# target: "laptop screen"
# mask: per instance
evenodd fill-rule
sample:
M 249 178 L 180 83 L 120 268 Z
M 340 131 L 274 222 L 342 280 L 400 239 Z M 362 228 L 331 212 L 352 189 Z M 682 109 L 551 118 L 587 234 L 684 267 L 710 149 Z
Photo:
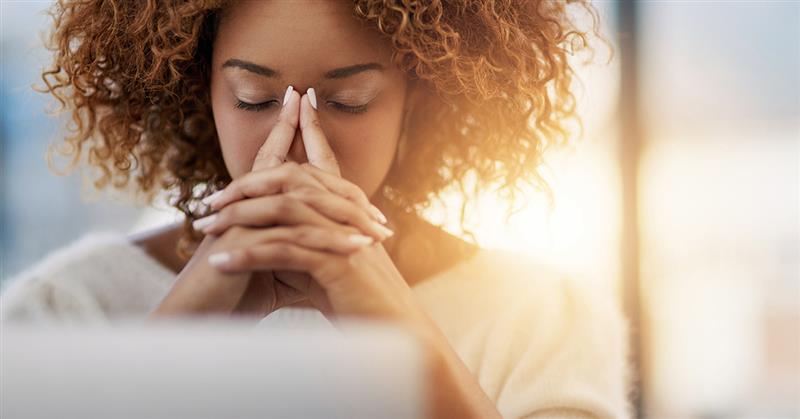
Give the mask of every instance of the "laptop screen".
M 4 324 L 2 332 L 2 377 L 3 398 L 0 414 L 4 419 L 25 418 L 209 418 L 319 417 L 323 418 L 421 418 L 424 411 L 422 365 L 419 349 L 412 339 L 398 330 L 374 323 L 347 322 L 345 328 L 254 328 L 236 320 L 182 320 L 144 326 L 133 322 L 104 326 L 26 325 Z

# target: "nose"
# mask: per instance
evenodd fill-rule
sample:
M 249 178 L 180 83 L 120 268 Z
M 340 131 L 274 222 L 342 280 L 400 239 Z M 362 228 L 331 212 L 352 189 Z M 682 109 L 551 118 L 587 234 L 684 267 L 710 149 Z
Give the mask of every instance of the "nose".
M 305 150 L 300 131 L 298 126 L 298 130 L 296 131 L 289 150 L 286 157 L 286 161 L 292 161 L 300 164 L 308 162 L 307 156 Z

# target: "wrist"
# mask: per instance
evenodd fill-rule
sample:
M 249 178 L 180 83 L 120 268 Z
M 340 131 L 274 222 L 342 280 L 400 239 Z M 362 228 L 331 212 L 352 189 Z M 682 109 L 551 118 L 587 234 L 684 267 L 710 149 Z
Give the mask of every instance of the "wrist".
M 428 325 L 420 324 L 412 331 L 421 347 L 424 358 L 428 393 L 428 417 L 435 418 L 448 418 L 452 417 L 467 418 L 501 418 L 494 404 L 484 392 L 475 376 L 467 367 L 453 348 L 444 334 L 430 319 Z

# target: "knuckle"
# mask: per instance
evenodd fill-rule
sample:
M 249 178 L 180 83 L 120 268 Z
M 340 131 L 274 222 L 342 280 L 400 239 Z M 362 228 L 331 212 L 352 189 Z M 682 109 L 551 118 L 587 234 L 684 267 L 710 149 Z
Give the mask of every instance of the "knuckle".
M 285 194 L 279 196 L 275 201 L 273 209 L 276 213 L 281 214 L 286 214 L 292 211 L 296 208 L 295 204 L 295 200 L 290 196 Z
M 238 207 L 236 204 L 227 206 L 220 211 L 218 217 L 217 221 L 219 224 L 224 226 L 233 224 L 237 217 L 238 213 Z
M 349 182 L 346 182 L 344 187 L 345 191 L 348 196 L 357 201 L 367 202 L 368 200 L 365 194 L 361 188 Z
M 297 162 L 291 161 L 287 161 L 284 165 L 285 176 L 287 176 L 287 179 L 294 179 L 302 174 L 303 170 Z
M 245 173 L 239 177 L 233 180 L 229 185 L 229 187 L 234 185 L 240 188 L 251 183 L 254 177 L 257 177 L 259 172 L 257 171 L 251 171 Z M 258 152 L 259 155 L 264 153 L 264 150 L 260 149 Z
M 296 188 L 292 191 L 292 195 L 298 199 L 305 202 L 311 202 L 316 198 L 318 193 L 317 189 L 309 186 L 304 186 Z
M 279 166 L 284 163 L 284 158 L 279 154 L 273 153 L 275 152 L 270 152 L 265 158 L 268 163 L 267 167 L 264 168 L 264 170 L 269 170 L 272 168 Z
M 330 153 L 324 153 L 320 158 L 320 160 L 329 165 L 339 164 L 334 154 Z
M 351 226 L 343 226 L 337 230 L 344 234 L 342 235 L 348 236 L 354 234 L 363 234 L 363 232 L 359 229 L 355 227 Z
M 292 174 L 291 168 L 292 162 L 286 162 L 280 166 L 276 169 L 275 178 L 281 185 L 285 185 L 289 183 L 292 178 Z
M 342 258 L 342 261 L 340 265 L 343 270 L 347 271 L 351 271 L 358 268 L 361 263 L 360 259 L 360 255 L 356 252 L 348 255 Z
M 238 254 L 239 263 L 243 265 L 249 265 L 254 263 L 256 258 L 255 253 L 252 249 L 248 248 L 244 248 L 239 251 Z
M 372 219 L 365 214 L 364 211 L 360 209 L 353 209 L 355 210 L 351 213 L 352 221 L 355 223 L 362 225 L 369 225 L 373 222 Z
M 328 272 L 326 276 L 337 278 L 343 278 L 338 281 L 344 280 L 348 277 L 350 272 L 352 272 L 353 268 L 358 266 L 355 256 L 356 252 L 346 255 L 342 255 L 336 258 L 333 258 L 321 268 Z
M 225 193 L 230 195 L 231 194 L 236 195 L 240 187 L 241 179 L 238 179 L 231 181 L 228 185 L 224 187 Z
M 315 231 L 311 227 L 307 226 L 300 226 L 295 229 L 295 239 L 301 242 L 305 242 L 313 239 L 315 235 Z
M 256 177 L 254 176 L 251 181 L 251 182 L 246 185 L 247 186 L 242 188 L 242 195 L 249 197 L 258 197 L 266 195 L 268 191 L 269 187 L 268 181 L 266 176 L 260 176 Z
M 233 225 L 226 231 L 226 235 L 230 238 L 240 238 L 247 232 L 247 228 L 237 225 Z
M 289 245 L 285 243 L 276 243 L 273 247 L 271 254 L 273 259 L 278 263 L 287 263 L 291 261 L 294 255 L 293 248 Z

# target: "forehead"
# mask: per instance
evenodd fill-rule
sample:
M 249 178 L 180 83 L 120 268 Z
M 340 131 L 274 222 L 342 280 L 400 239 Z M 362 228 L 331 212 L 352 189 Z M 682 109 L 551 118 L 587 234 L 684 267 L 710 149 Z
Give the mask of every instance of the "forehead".
M 316 78 L 330 69 L 368 62 L 377 62 L 390 66 L 391 52 L 390 43 L 375 30 L 365 25 L 353 15 L 352 2 L 333 0 L 247 0 L 232 2 L 223 12 L 214 46 L 215 63 L 221 63 L 230 58 L 242 59 L 275 68 L 282 73 L 300 78 Z

